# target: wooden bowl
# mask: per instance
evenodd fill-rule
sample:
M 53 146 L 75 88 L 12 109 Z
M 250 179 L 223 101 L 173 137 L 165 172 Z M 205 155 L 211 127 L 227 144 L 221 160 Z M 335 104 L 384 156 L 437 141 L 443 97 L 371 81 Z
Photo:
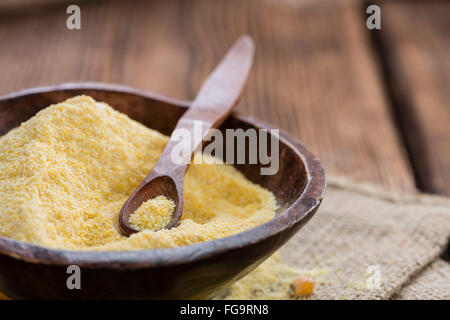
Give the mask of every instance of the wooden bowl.
M 303 145 L 280 133 L 279 139 L 280 161 L 278 174 L 272 175 L 260 175 L 261 164 L 235 166 L 250 180 L 267 188 L 275 194 L 279 207 L 276 217 L 262 225 L 247 231 L 222 239 L 169 249 L 104 252 L 82 252 L 50 249 L 6 238 L 0 236 L 0 291 L 12 298 L 43 299 L 179 299 L 211 298 L 255 268 L 278 249 L 310 219 L 320 205 L 326 185 L 324 170 L 319 161 Z M 169 135 L 173 129 L 178 119 L 188 107 L 188 103 L 120 86 L 90 83 L 82 83 L 26 90 L 0 97 L 0 136 L 31 117 L 42 108 L 79 94 L 87 94 L 100 101 L 106 102 L 118 110 L 149 127 Z M 262 124 L 238 115 L 232 115 L 220 128 L 268 128 Z M 78 265 L 81 269 L 81 290 L 68 290 L 66 283 L 68 277 L 67 270 L 68 265 Z

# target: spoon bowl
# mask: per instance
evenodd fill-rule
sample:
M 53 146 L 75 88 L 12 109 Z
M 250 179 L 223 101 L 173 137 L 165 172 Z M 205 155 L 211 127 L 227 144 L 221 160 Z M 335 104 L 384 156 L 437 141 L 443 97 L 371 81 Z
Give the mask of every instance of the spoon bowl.
M 182 184 L 175 182 L 173 178 L 167 175 L 154 177 L 147 182 L 142 184 L 136 189 L 131 197 L 126 201 L 119 214 L 119 226 L 123 234 L 130 235 L 139 231 L 131 226 L 130 225 L 129 221 L 130 215 L 136 211 L 143 203 L 149 199 L 152 199 L 158 196 L 162 195 L 173 201 L 176 205 L 169 223 L 163 228 L 168 229 L 176 226 L 178 223 L 182 213 L 183 201 L 182 197 L 179 198 L 178 194 L 182 194 L 183 185 Z
M 324 170 L 318 159 L 300 143 L 281 132 L 273 138 L 279 142 L 279 170 L 273 175 L 260 175 L 260 169 L 266 165 L 261 163 L 234 166 L 250 180 L 273 192 L 279 207 L 274 218 L 257 227 L 226 238 L 175 248 L 148 250 L 101 252 L 87 252 L 53 249 L 22 242 L 0 236 L 0 291 L 11 298 L 26 299 L 201 299 L 212 298 L 254 269 L 277 250 L 312 218 L 322 200 L 326 184 Z M 169 136 L 180 118 L 186 111 L 191 102 L 177 100 L 122 86 L 93 83 L 76 83 L 43 88 L 36 88 L 0 96 L 0 136 L 24 122 L 47 106 L 81 94 L 89 95 L 98 101 L 104 101 L 138 122 Z M 219 127 L 223 132 L 227 129 L 269 129 L 267 125 L 234 113 Z M 81 268 L 82 290 L 68 290 L 67 285 L 67 267 L 75 264 Z

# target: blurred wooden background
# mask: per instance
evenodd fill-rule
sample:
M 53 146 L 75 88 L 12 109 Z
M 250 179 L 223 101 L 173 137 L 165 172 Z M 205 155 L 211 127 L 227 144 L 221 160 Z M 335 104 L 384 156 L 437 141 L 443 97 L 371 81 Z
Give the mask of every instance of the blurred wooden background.
M 283 129 L 304 143 L 322 159 L 329 173 L 349 176 L 357 180 L 373 182 L 395 191 L 413 192 L 417 189 L 450 196 L 450 1 L 372 1 L 381 7 L 381 30 L 371 31 L 366 28 L 366 2 L 346 0 L 260 0 L 86 1 L 80 2 L 82 30 L 68 30 L 65 24 L 67 3 L 51 1 L 47 6 L 36 0 L 22 0 L 26 2 L 6 1 L 0 7 L 0 94 L 31 87 L 73 81 L 101 81 L 128 85 L 182 99 L 192 99 L 204 79 L 234 40 L 245 32 L 255 38 L 257 49 L 256 61 L 239 112 L 261 119 Z

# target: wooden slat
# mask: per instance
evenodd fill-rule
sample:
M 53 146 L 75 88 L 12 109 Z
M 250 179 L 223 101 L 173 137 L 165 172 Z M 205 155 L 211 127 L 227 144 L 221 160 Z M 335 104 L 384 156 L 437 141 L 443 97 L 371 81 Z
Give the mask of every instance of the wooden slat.
M 248 33 L 255 38 L 257 47 L 255 66 L 249 80 L 249 85 L 239 110 L 244 113 L 274 124 L 300 139 L 321 157 L 330 173 L 345 174 L 357 179 L 380 183 L 394 190 L 414 190 L 414 181 L 390 115 L 389 110 L 371 50 L 364 19 L 359 7 L 340 1 L 327 2 L 325 6 L 298 6 L 294 1 L 252 0 L 244 1 L 231 0 L 161 1 L 125 1 L 82 6 L 82 31 L 68 31 L 65 27 L 66 13 L 62 7 L 37 15 L 18 15 L 2 18 L 0 22 L 0 89 L 3 93 L 27 87 L 77 80 L 91 80 L 121 83 L 184 99 L 192 98 L 203 80 L 233 41 L 242 33 Z
M 405 135 L 412 158 L 419 185 L 424 191 L 450 195 L 450 1 L 387 1 L 381 4 L 382 18 L 382 30 L 378 35 L 384 50 L 390 83 L 398 112 L 400 123 Z
M 5 12 L 5 11 L 9 12 L 15 10 L 25 10 L 34 9 L 45 6 L 53 5 L 58 2 L 63 2 L 67 3 L 70 1 L 66 0 L 1 0 L 0 3 L 0 12 Z

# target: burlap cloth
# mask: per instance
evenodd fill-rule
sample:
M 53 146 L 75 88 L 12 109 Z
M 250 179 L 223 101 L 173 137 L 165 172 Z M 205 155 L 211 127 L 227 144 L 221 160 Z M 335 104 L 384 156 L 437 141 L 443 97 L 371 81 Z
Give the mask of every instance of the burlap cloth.
M 327 191 L 322 206 L 311 221 L 280 250 L 281 259 L 293 266 L 302 270 L 308 270 L 314 274 L 314 270 L 321 270 L 320 276 L 316 278 L 316 287 L 310 299 L 450 299 L 450 264 L 439 258 L 448 242 L 450 234 L 450 200 L 442 197 L 423 195 L 393 195 L 368 185 L 356 184 L 339 178 L 330 178 Z M 279 286 L 270 290 L 279 290 Z M 249 296 L 242 298 L 253 298 Z
M 439 258 L 448 242 L 450 234 L 450 200 L 442 197 L 423 195 L 394 195 L 379 190 L 372 186 L 357 184 L 337 178 L 329 178 L 328 187 L 322 206 L 311 221 L 281 249 L 279 254 L 282 262 L 318 275 L 314 292 L 308 299 L 450 299 L 450 264 Z M 275 282 L 278 275 L 274 273 L 273 278 L 266 278 L 271 282 Z M 258 269 L 247 276 L 256 278 Z M 283 286 L 269 288 L 275 290 L 286 290 Z M 260 284 L 255 284 L 254 290 L 260 290 Z

